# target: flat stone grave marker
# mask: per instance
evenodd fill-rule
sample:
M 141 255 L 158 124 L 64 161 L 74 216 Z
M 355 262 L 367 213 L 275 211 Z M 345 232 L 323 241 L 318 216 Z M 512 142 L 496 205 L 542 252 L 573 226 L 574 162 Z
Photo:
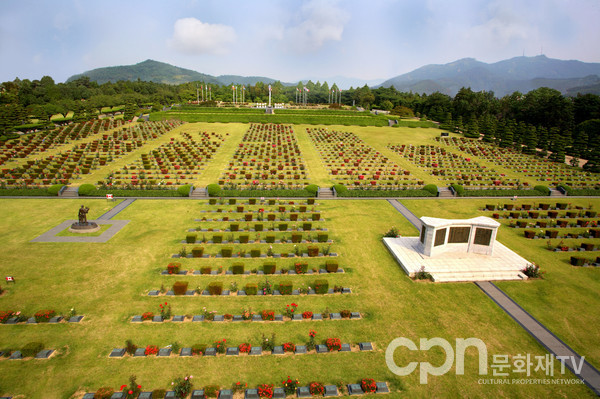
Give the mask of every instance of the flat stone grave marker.
M 141 392 L 138 397 L 138 399 L 152 399 L 152 392 Z
M 236 347 L 228 347 L 226 351 L 226 356 L 238 356 L 239 354 L 239 349 Z
M 329 352 L 329 351 L 326 345 L 320 344 L 318 345 L 316 345 L 316 352 L 319 353 L 325 353 Z
M 334 396 L 338 396 L 338 393 L 337 386 L 333 385 L 327 385 L 325 386 L 324 395 L 322 396 L 327 397 Z
M 300 290 L 294 289 L 291 294 L 292 295 L 298 295 L 300 294 L 299 291 Z
M 27 324 L 37 324 L 37 322 L 35 318 L 36 317 L 31 317 L 27 319 Z
M 210 294 L 208 290 L 203 290 L 201 295 L 204 296 L 210 296 Z
M 298 321 L 296 320 L 302 320 L 302 315 L 300 314 L 295 314 L 292 316 L 292 320 Z
M 239 290 L 237 293 L 238 296 L 246 296 L 246 292 L 243 290 Z
M 84 394 L 83 398 L 81 399 L 94 399 L 95 393 L 88 393 Z
M 283 315 L 275 315 L 274 320 L 275 321 L 283 321 Z
M 164 399 L 174 399 L 176 398 L 175 393 L 174 391 L 167 391 L 164 397 Z
M 150 292 L 149 290 L 148 296 L 158 296 L 159 292 L 158 290 L 151 290 Z
M 329 288 L 327 294 L 333 294 L 334 292 L 333 288 Z
M 175 322 L 183 322 L 185 318 L 185 316 L 183 315 L 176 315 L 175 317 L 174 315 L 172 321 Z
M 283 346 L 275 346 L 272 351 L 272 354 L 275 355 L 280 355 L 284 354 Z
M 313 314 L 312 319 L 313 320 L 323 320 L 322 315 L 321 313 L 315 313 L 317 314 Z
M 319 269 L 319 273 L 322 274 L 328 274 L 329 272 L 325 269 Z
M 204 315 L 194 315 L 192 321 L 195 322 L 200 322 L 204 321 L 205 318 Z
M 335 272 L 340 273 L 345 273 L 344 269 L 342 268 L 337 268 L 339 269 Z
M 259 296 L 263 296 L 264 294 L 265 293 L 261 290 L 258 290 L 256 295 Z
M 372 351 L 373 349 L 372 343 L 370 342 L 361 342 L 363 343 L 359 343 L 359 347 L 361 351 Z
M 109 356 L 110 357 L 114 358 L 117 357 L 123 357 L 126 351 L 124 348 L 116 348 L 112 350 Z
M 352 312 L 350 316 L 350 319 L 360 319 L 361 317 L 360 313 L 358 312 Z
M 279 387 L 273 389 L 273 399 L 285 399 L 286 397 L 285 391 L 283 388 Z
M 305 398 L 312 397 L 311 393 L 310 392 L 310 388 L 307 386 L 297 387 L 297 397 L 300 398 Z
M 230 294 L 230 290 L 223 290 L 221 294 L 221 296 L 229 296 Z
M 14 360 L 22 359 L 23 357 L 21 351 L 17 351 L 13 352 L 9 358 L 9 359 Z
M 137 348 L 134 353 L 134 357 L 144 357 L 146 356 L 145 352 L 145 348 Z
M 238 322 L 243 321 L 243 317 L 240 315 L 234 315 L 232 321 L 234 322 Z
M 218 397 L 220 399 L 233 399 L 233 394 L 232 390 L 228 389 L 222 389 L 224 390 L 220 390 Z
M 259 389 L 246 389 L 245 392 L 244 398 L 247 399 L 259 399 L 258 390 Z
M 167 290 L 166 296 L 173 296 L 175 295 L 173 290 L 169 290 L 168 292 Z
M 262 355 L 262 347 L 251 347 L 249 354 L 251 356 L 255 356 Z
M 179 355 L 182 357 L 192 356 L 192 348 L 188 347 L 184 348 L 182 348 Z
M 341 318 L 341 314 L 339 313 L 331 313 L 330 315 L 330 319 L 335 320 L 340 320 Z
M 259 315 L 256 314 L 252 316 L 252 321 L 262 321 L 262 317 L 263 316 Z
M 48 322 L 53 324 L 58 323 L 63 319 L 62 316 L 55 316 L 51 318 Z
M 123 392 L 116 392 L 111 395 L 110 399 L 121 399 L 125 397 Z
M 282 295 L 279 290 L 273 290 L 273 291 L 272 295 L 275 296 L 280 296 Z
M 153 316 L 152 322 L 162 322 L 163 320 L 162 316 L 158 315 L 154 315 L 156 316 Z
M 134 316 L 131 320 L 131 322 L 142 322 L 143 320 L 141 315 L 138 315 Z
M 351 289 L 349 288 L 342 288 L 342 294 L 347 294 L 351 293 Z
M 77 316 L 73 316 L 67 321 L 70 323 L 78 323 L 82 320 L 84 316 L 83 315 L 79 315 Z
M 376 382 L 376 392 L 379 393 L 389 393 L 390 391 L 388 387 L 386 382 Z
M 302 345 L 297 345 L 295 351 L 296 354 L 303 354 L 307 353 L 307 351 L 306 346 Z
M 351 395 L 360 395 L 364 394 L 364 393 L 360 384 L 349 384 L 348 386 L 347 384 L 348 394 Z
M 38 359 L 46 359 L 50 357 L 50 355 L 55 351 L 51 349 L 44 349 L 46 350 L 42 350 L 35 355 L 35 358 Z
M 215 315 L 213 319 L 214 322 L 220 322 L 224 321 L 224 315 Z
M 195 290 L 187 290 L 185 294 L 185 296 L 194 296 L 195 294 Z
M 160 348 L 157 356 L 160 357 L 169 357 L 171 353 L 171 348 Z
M 195 390 L 191 392 L 193 393 L 192 394 L 191 398 L 194 399 L 205 399 L 205 397 L 204 390 Z
M 351 349 L 350 344 L 344 343 L 341 346 L 341 347 L 340 351 L 343 352 L 347 352 L 351 351 Z
M 205 351 L 204 356 L 216 356 L 216 348 L 207 348 Z
M 307 294 L 308 295 L 315 295 L 316 293 L 314 289 L 310 289 Z

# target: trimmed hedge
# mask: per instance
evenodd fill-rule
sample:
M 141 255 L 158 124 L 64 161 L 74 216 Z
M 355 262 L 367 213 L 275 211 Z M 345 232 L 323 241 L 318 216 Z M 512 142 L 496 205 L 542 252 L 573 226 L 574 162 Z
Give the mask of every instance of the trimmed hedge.
M 232 266 L 232 274 L 237 275 L 239 275 L 244 274 L 245 270 L 245 267 L 243 263 L 234 263 Z
M 332 273 L 338 272 L 337 271 L 339 267 L 338 264 L 338 262 L 334 260 L 327 260 L 326 263 L 326 268 L 327 272 Z
M 90 184 L 82 184 L 78 189 L 78 194 L 82 196 L 88 196 L 93 195 L 96 190 L 96 188 L 94 185 Z
M 282 295 L 291 295 L 293 287 L 293 285 L 291 281 L 282 281 L 279 285 L 279 291 L 281 294 Z
M 328 280 L 322 279 L 317 279 L 319 280 L 315 280 L 314 285 L 315 293 L 318 294 L 325 294 L 328 292 L 329 286 Z
M 186 235 L 186 243 L 191 243 L 191 244 L 195 243 L 197 238 L 197 234 L 193 233 L 191 233 Z
M 540 192 L 536 190 L 500 189 L 495 190 L 465 190 L 458 196 L 467 197 L 483 197 L 487 196 L 492 197 L 505 197 L 524 196 L 544 196 L 548 194 Z
M 173 291 L 175 295 L 185 295 L 188 287 L 188 282 L 186 281 L 178 281 L 173 284 Z
M 340 184 L 334 184 L 332 188 L 334 189 L 338 196 L 344 196 L 342 195 L 348 191 L 348 190 L 344 185 Z
M 0 196 L 51 196 L 49 195 L 57 196 L 57 194 L 50 194 L 46 188 L 12 188 L 10 189 L 0 189 Z
M 60 191 L 65 185 L 63 184 L 54 184 L 47 189 L 48 194 L 50 195 L 57 196 Z
M 257 295 L 258 287 L 259 286 L 255 283 L 249 283 L 245 285 L 245 290 L 246 295 Z
M 315 195 L 310 193 L 305 189 L 300 190 L 284 189 L 279 189 L 277 190 L 221 190 L 218 195 L 225 197 L 310 197 Z
M 464 192 L 464 188 L 460 185 L 456 183 L 452 183 L 454 184 L 451 184 L 451 188 L 453 189 L 457 196 L 462 196 Z
M 427 184 L 429 185 L 424 186 L 423 190 L 430 192 L 432 195 L 437 196 L 438 192 L 438 188 L 436 185 L 432 184 Z
M 208 290 L 210 295 L 221 295 L 223 288 L 223 283 L 221 282 L 210 282 L 208 286 Z
M 413 189 L 408 190 L 348 190 L 342 193 L 343 194 L 338 193 L 338 197 L 432 197 L 438 195 L 432 195 L 429 191 Z
M 194 258 L 202 258 L 204 252 L 204 248 L 202 247 L 194 247 L 192 250 L 192 254 Z
M 221 187 L 217 184 L 209 184 L 207 187 L 207 192 L 210 197 L 218 196 L 219 195 L 221 191 Z
M 533 189 L 539 192 L 544 194 L 545 195 L 550 195 L 550 190 L 547 186 L 541 185 L 536 185 Z
M 185 197 L 189 196 L 192 186 L 191 184 L 185 184 L 187 185 L 183 185 L 177 188 L 177 192 L 183 197 Z
M 177 190 L 173 189 L 103 189 L 96 189 L 90 196 L 97 197 L 104 197 L 108 194 L 113 194 L 114 197 L 181 197 Z
M 311 196 L 316 196 L 317 193 L 319 188 L 318 186 L 314 184 L 310 184 L 304 188 L 304 190 L 311 194 L 313 195 Z
M 598 189 L 574 189 L 567 185 L 563 184 L 562 184 L 558 186 L 558 188 L 565 192 L 567 196 L 600 196 L 600 190 Z
M 276 269 L 276 263 L 270 262 L 263 264 L 263 270 L 264 274 L 274 274 Z

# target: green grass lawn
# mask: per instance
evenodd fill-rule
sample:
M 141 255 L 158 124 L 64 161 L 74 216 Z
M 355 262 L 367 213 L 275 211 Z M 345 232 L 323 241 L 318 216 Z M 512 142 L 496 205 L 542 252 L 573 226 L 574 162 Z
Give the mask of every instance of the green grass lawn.
M 288 375 L 305 385 L 314 380 L 330 384 L 342 381 L 349 383 L 367 377 L 391 383 L 392 397 L 593 397 L 590 390 L 580 385 L 487 385 L 478 383 L 476 351 L 468 350 L 465 375 L 456 375 L 454 367 L 445 376 L 430 376 L 428 384 L 420 385 L 418 371 L 402 378 L 390 373 L 385 362 L 385 348 L 396 337 L 407 337 L 418 343 L 419 338 L 443 337 L 453 343 L 456 338 L 478 337 L 486 343 L 489 354 L 521 354 L 542 355 L 547 352 L 473 284 L 416 283 L 408 279 L 381 243 L 382 234 L 394 224 L 403 235 L 417 235 L 417 231 L 386 201 L 331 200 L 319 205 L 340 263 L 349 273 L 327 277 L 330 283 L 353 288 L 350 295 L 299 297 L 176 297 L 166 299 L 175 314 L 200 314 L 203 307 L 223 313 L 239 314 L 242 309 L 273 309 L 279 313 L 291 302 L 298 303 L 298 311 L 357 310 L 365 316 L 361 321 L 342 321 L 267 323 L 193 323 L 133 324 L 128 321 L 134 315 L 149 311 L 158 312 L 166 297 L 150 298 L 146 291 L 183 279 L 193 287 L 217 280 L 240 285 L 265 279 L 259 276 L 160 276 L 173 254 L 179 251 L 188 228 L 196 228 L 208 203 L 188 200 L 138 200 L 115 217 L 131 221 L 107 243 L 30 243 L 32 239 L 74 215 L 81 203 L 90 207 L 89 220 L 99 217 L 115 204 L 103 200 L 79 199 L 74 201 L 42 199 L 23 200 L 1 199 L 0 273 L 15 276 L 17 283 L 9 286 L 0 300 L 0 310 L 18 310 L 30 315 L 41 309 L 54 309 L 64 314 L 72 308 L 86 317 L 78 324 L 0 326 L 0 343 L 3 348 L 19 348 L 33 340 L 59 352 L 50 360 L 0 361 L 0 394 L 33 398 L 66 398 L 105 386 L 116 388 L 128 382 L 129 375 L 135 374 L 144 391 L 168 387 L 174 378 L 192 373 L 195 387 L 217 384 L 226 389 L 239 380 L 253 387 L 261 383 L 280 384 Z M 564 264 L 544 267 L 548 272 L 545 280 L 521 283 L 504 283 L 500 286 L 574 348 L 597 364 L 598 336 L 589 327 L 578 333 L 579 324 L 597 325 L 597 275 L 594 270 L 575 270 Z M 161 347 L 177 342 L 183 347 L 225 339 L 232 346 L 247 342 L 259 346 L 263 335 L 276 334 L 276 342 L 306 343 L 310 329 L 317 331 L 317 342 L 335 336 L 348 343 L 372 341 L 377 349 L 370 353 L 253 357 L 108 359 L 110 349 L 123 346 L 128 338 L 141 347 L 152 343 Z M 437 201 L 405 201 L 413 209 L 459 216 L 476 214 L 475 202 L 444 202 L 441 213 Z M 437 366 L 445 360 L 441 350 L 417 352 L 400 349 L 394 354 L 398 366 L 413 361 L 428 361 Z M 546 251 L 524 244 L 516 250 L 542 264 Z M 188 268 L 204 262 L 213 266 L 229 267 L 234 260 L 186 260 L 182 262 Z M 315 276 L 273 276 L 271 281 L 291 280 L 296 284 L 311 284 Z M 542 292 L 548 304 L 542 310 L 531 297 Z M 500 240 L 513 247 L 509 233 L 501 232 Z M 547 378 L 543 372 L 534 372 L 532 378 Z M 569 319 L 570 327 L 559 327 L 563 319 Z M 511 373 L 510 378 L 522 378 L 521 374 Z M 583 305 L 590 310 L 578 314 Z

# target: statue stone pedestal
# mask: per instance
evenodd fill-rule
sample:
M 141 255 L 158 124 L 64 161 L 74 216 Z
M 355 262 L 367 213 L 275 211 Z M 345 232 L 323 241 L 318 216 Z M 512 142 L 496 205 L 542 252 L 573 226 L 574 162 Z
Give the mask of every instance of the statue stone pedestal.
M 92 233 L 97 231 L 100 230 L 100 226 L 96 223 L 92 221 L 88 222 L 87 221 L 85 222 L 76 222 L 71 225 L 69 229 L 70 232 L 77 233 Z

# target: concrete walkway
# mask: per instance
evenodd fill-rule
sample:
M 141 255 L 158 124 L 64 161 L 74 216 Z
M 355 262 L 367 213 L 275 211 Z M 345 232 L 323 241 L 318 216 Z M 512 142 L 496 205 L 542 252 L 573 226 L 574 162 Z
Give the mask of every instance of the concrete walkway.
M 600 372 L 544 326 L 495 285 L 490 282 L 474 282 L 483 291 L 499 306 L 528 332 L 543 346 L 552 354 L 556 357 L 564 357 L 565 366 L 585 383 L 595 394 L 600 396 Z
M 393 199 L 394 200 L 388 200 L 388 202 L 406 218 L 410 223 L 414 225 L 417 230 L 421 231 L 422 225 L 422 224 L 419 218 L 415 215 L 407 208 L 397 200 Z
M 100 220 L 107 220 L 111 219 L 124 209 L 130 205 L 136 200 L 134 199 L 126 199 L 104 214 L 97 219 Z

